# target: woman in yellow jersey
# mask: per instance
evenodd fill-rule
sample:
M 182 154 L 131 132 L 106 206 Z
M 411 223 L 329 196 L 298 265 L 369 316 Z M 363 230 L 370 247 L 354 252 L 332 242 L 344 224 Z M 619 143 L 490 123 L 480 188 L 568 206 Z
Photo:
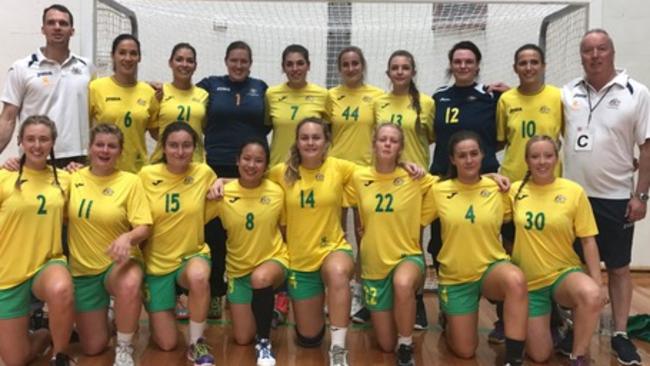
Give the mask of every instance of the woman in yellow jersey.
M 442 247 L 437 258 L 440 264 L 438 276 L 440 304 L 446 318 L 446 339 L 449 346 L 456 355 L 463 358 L 473 358 L 477 345 L 478 304 L 481 295 L 491 300 L 504 301 L 505 310 L 506 364 L 521 365 L 526 334 L 527 306 L 527 292 L 524 276 L 519 268 L 510 263 L 500 240 L 500 229 L 503 221 L 509 219 L 511 212 L 508 196 L 501 193 L 495 181 L 479 175 L 484 154 L 478 134 L 465 130 L 453 134 L 449 141 L 450 172 L 445 179 L 435 184 L 432 189 L 433 214 L 426 218 L 425 224 L 438 217 L 441 221 Z
M 294 312 L 298 345 L 306 347 L 319 347 L 325 332 L 325 321 L 323 311 L 325 288 L 327 288 L 327 302 L 329 313 L 331 338 L 330 359 L 335 365 L 347 365 L 346 333 L 349 322 L 350 302 L 349 281 L 354 269 L 351 246 L 345 239 L 341 224 L 341 217 L 343 198 L 343 186 L 350 180 L 356 164 L 344 160 L 325 156 L 331 138 L 325 120 L 317 118 L 308 118 L 301 121 L 296 127 L 294 143 L 288 161 L 272 168 L 268 177 L 284 188 L 286 217 L 283 222 L 286 227 L 286 238 L 290 260 L 288 286 Z
M 97 124 L 90 132 L 89 158 L 90 166 L 72 173 L 70 195 L 67 211 L 68 223 L 68 241 L 70 249 L 70 266 L 75 287 L 76 324 L 84 353 L 90 355 L 100 354 L 104 351 L 111 337 L 107 320 L 107 313 L 110 296 L 114 298 L 115 320 L 117 331 L 117 341 L 115 353 L 115 365 L 134 365 L 132 338 L 137 329 L 142 303 L 140 290 L 143 278 L 142 259 L 138 244 L 149 236 L 152 222 L 151 214 L 141 181 L 134 174 L 117 170 L 115 166 L 123 147 L 123 136 L 119 128 L 110 124 Z
M 268 115 L 267 123 L 271 125 L 273 129 L 271 148 L 271 167 L 286 160 L 291 146 L 294 140 L 295 126 L 302 120 L 308 117 L 324 117 L 326 113 L 325 106 L 328 91 L 322 87 L 307 81 L 307 75 L 310 68 L 309 51 L 301 45 L 294 44 L 286 47 L 282 54 L 282 68 L 287 77 L 287 82 L 268 88 L 265 95 L 266 106 Z
M 227 296 L 230 306 L 233 335 L 236 343 L 243 345 L 249 344 L 256 338 L 257 365 L 266 366 L 275 365 L 275 358 L 271 351 L 270 334 L 274 302 L 274 290 L 284 282 L 289 264 L 287 249 L 280 231 L 280 222 L 284 208 L 284 192 L 280 186 L 264 178 L 270 155 L 266 141 L 258 138 L 250 138 L 240 149 L 237 159 L 239 178 L 225 185 L 223 199 L 211 206 L 222 221 L 228 235 L 227 246 L 226 267 L 228 275 L 228 291 Z
M 563 128 L 562 102 L 559 88 L 544 83 L 545 63 L 545 55 L 542 49 L 533 44 L 525 44 L 515 51 L 513 68 L 519 79 L 520 83 L 518 87 L 509 90 L 501 95 L 498 101 L 496 113 L 497 125 L 497 140 L 504 145 L 506 149 L 500 171 L 502 175 L 506 176 L 513 182 L 524 178 L 527 168 L 523 157 L 526 143 L 533 135 L 547 135 L 558 140 Z M 557 177 L 561 173 L 561 168 L 559 163 L 554 170 Z
M 366 304 L 372 313 L 372 320 L 379 345 L 384 352 L 393 352 L 397 343 L 398 365 L 414 365 L 412 335 L 416 312 L 415 294 L 423 283 L 425 268 L 420 242 L 421 224 L 419 220 L 423 211 L 430 210 L 425 204 L 430 205 L 432 201 L 423 199 L 436 179 L 429 175 L 422 179 L 414 180 L 399 164 L 404 145 L 404 136 L 401 129 L 398 125 L 387 122 L 378 126 L 373 139 L 374 157 L 374 166 L 356 169 L 351 182 L 353 194 L 349 201 L 358 203 L 364 233 L 360 246 L 361 253 L 363 286 Z
M 513 260 L 524 272 L 528 284 L 529 300 L 528 339 L 535 341 L 527 345 L 525 353 L 536 362 L 545 363 L 553 353 L 553 342 L 549 328 L 551 305 L 554 301 L 565 307 L 573 309 L 573 342 L 571 354 L 571 365 L 588 365 L 587 352 L 603 305 L 608 302 L 606 288 L 602 286 L 599 253 L 595 238 L 598 231 L 589 201 L 583 189 L 577 184 L 564 178 L 556 178 L 554 171 L 558 162 L 558 147 L 554 139 L 548 136 L 533 136 L 526 144 L 525 155 L 528 171 L 523 180 L 514 184 L 511 190 L 511 199 L 514 213 L 513 218 L 516 227 Z M 576 237 L 580 240 L 588 273 L 583 273 L 581 262 L 573 247 Z
M 141 59 L 140 44 L 137 38 L 129 34 L 121 34 L 115 38 L 112 44 L 111 54 L 114 72 L 112 76 L 95 79 L 90 83 L 89 88 L 90 120 L 95 124 L 100 123 L 109 123 L 117 125 L 123 133 L 125 141 L 125 147 L 116 166 L 121 170 L 136 173 L 149 161 L 145 141 L 145 134 L 148 129 L 154 137 L 155 125 L 158 113 L 159 104 L 156 98 L 154 89 L 146 83 L 137 81 L 138 65 Z
M 331 125 L 332 137 L 331 156 L 351 161 L 359 165 L 366 166 L 370 165 L 372 154 L 371 142 L 375 122 L 373 108 L 373 102 L 384 93 L 380 88 L 363 83 L 367 64 L 361 49 L 355 46 L 350 46 L 342 49 L 339 53 L 337 59 L 338 69 L 343 83 L 329 90 L 326 106 L 327 118 Z M 363 309 L 361 285 L 354 280 L 351 288 L 353 292 L 351 314 L 353 321 L 364 322 L 368 320 L 369 314 L 367 309 Z M 343 228 L 347 231 L 348 208 L 343 211 Z M 358 212 L 355 208 L 354 212 L 355 232 L 359 224 Z M 360 238 L 356 238 L 358 243 Z
M 55 124 L 46 116 L 31 116 L 22 122 L 18 135 L 18 143 L 22 150 L 18 171 L 0 170 L 0 256 L 4 264 L 0 268 L 0 357 L 6 366 L 25 365 L 45 349 L 49 342 L 49 335 L 42 330 L 28 335 L 30 298 L 34 296 L 47 304 L 49 309 L 49 323 L 52 345 L 52 364 L 69 365 L 69 357 L 64 353 L 68 345 L 74 322 L 74 304 L 72 280 L 63 253 L 61 241 L 64 211 L 69 185 L 69 177 L 67 173 L 57 170 L 47 163 L 48 156 L 54 166 L 55 159 L 53 148 L 57 133 Z
M 177 346 L 177 331 L 174 311 L 177 285 L 189 291 L 188 297 L 190 316 L 188 338 L 188 357 L 197 366 L 214 365 L 214 360 L 203 337 L 210 298 L 210 249 L 204 241 L 204 225 L 206 221 L 205 203 L 207 191 L 217 178 L 209 166 L 201 163 L 193 163 L 192 159 L 198 137 L 190 125 L 184 122 L 174 122 L 166 127 L 162 134 L 161 141 L 163 149 L 162 163 L 146 166 L 139 173 L 151 208 L 154 225 L 151 236 L 144 245 L 143 251 L 145 262 L 145 306 L 149 313 L 153 341 L 164 351 L 170 351 Z
M 185 121 L 192 127 L 200 138 L 192 160 L 201 163 L 205 160 L 205 154 L 203 146 L 203 130 L 205 122 L 206 110 L 208 99 L 208 92 L 201 88 L 196 86 L 192 83 L 192 78 L 197 66 L 197 57 L 195 48 L 188 43 L 178 43 L 173 48 L 168 63 L 173 75 L 173 82 L 162 84 L 163 95 L 160 105 L 155 126 L 152 130 L 154 137 L 169 124 L 176 121 Z M 162 156 L 162 145 L 158 142 L 151 156 L 151 162 L 158 162 Z
M 429 145 L 434 141 L 432 121 L 434 110 L 434 104 L 432 98 L 419 92 L 414 81 L 416 74 L 416 66 L 414 58 L 410 52 L 403 50 L 397 50 L 390 55 L 386 72 L 391 82 L 392 90 L 378 99 L 374 103 L 375 123 L 391 122 L 400 125 L 403 131 L 405 139 L 404 156 L 405 160 L 414 162 L 426 169 L 429 163 Z

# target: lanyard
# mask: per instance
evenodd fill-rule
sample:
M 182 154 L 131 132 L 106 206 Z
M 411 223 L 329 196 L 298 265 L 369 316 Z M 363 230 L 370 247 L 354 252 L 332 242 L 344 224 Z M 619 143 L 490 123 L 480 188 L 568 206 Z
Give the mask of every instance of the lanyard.
M 590 123 L 592 119 L 592 115 L 595 110 L 610 91 L 614 85 L 614 84 L 611 85 L 606 89 L 604 94 L 597 100 L 596 104 L 592 106 L 590 87 L 589 85 L 585 83 L 585 89 L 587 90 L 588 102 L 589 109 L 588 122 L 587 126 L 589 127 Z

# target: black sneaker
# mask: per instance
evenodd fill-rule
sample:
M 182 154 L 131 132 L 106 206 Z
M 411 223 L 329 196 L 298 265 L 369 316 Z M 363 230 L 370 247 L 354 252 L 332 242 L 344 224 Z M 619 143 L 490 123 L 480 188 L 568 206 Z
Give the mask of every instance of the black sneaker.
M 428 323 L 426 310 L 424 302 L 422 297 L 418 297 L 416 303 L 416 314 L 414 326 L 414 329 L 419 330 L 426 330 L 428 327 Z
M 611 345 L 612 351 L 617 357 L 618 362 L 623 365 L 641 365 L 641 359 L 634 344 L 630 341 L 626 334 L 619 333 L 614 335 L 611 339 Z
M 556 352 L 561 354 L 567 357 L 570 357 L 572 352 L 573 342 L 573 329 L 568 329 L 564 337 L 558 343 L 556 347 Z
M 400 344 L 397 353 L 397 366 L 415 366 L 415 363 L 413 359 L 413 346 L 411 345 Z
M 504 324 L 502 321 L 498 320 L 494 322 L 494 328 L 490 332 L 488 335 L 488 342 L 492 344 L 501 344 L 505 343 L 505 333 Z
M 50 366 L 69 366 L 71 363 L 71 358 L 67 355 L 63 353 L 58 353 L 51 359 L 50 360 Z
M 369 310 L 364 306 L 359 310 L 352 316 L 352 320 L 354 323 L 361 324 L 367 323 L 370 319 L 371 318 L 371 314 Z

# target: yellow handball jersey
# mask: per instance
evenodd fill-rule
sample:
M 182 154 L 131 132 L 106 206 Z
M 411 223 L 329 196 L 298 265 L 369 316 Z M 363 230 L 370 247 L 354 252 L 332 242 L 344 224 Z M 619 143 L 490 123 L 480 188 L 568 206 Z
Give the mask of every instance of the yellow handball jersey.
M 527 141 L 534 135 L 546 135 L 558 140 L 563 128 L 563 111 L 560 88 L 550 85 L 545 85 L 541 91 L 534 95 L 524 95 L 516 88 L 511 89 L 501 95 L 497 105 L 497 141 L 508 143 L 506 149 L 501 167 L 501 174 L 506 176 L 512 181 L 524 179 L 527 169 L 525 158 L 525 149 Z M 561 175 L 561 165 L 558 164 L 555 171 L 556 176 Z
M 365 166 L 370 165 L 372 157 L 372 137 L 374 132 L 375 122 L 373 106 L 375 100 L 384 94 L 383 90 L 374 86 L 364 84 L 358 88 L 352 89 L 342 85 L 329 89 L 326 107 L 328 120 L 331 124 L 332 140 L 330 151 L 331 156 L 351 161 L 357 164 Z
M 57 170 L 58 179 L 60 186 L 56 185 L 52 169 L 49 165 L 45 170 L 33 170 L 24 166 L 20 181 L 20 190 L 15 186 L 20 172 L 0 171 L 0 257 L 3 263 L 0 267 L 0 290 L 8 289 L 19 285 L 29 279 L 50 260 L 55 259 L 65 260 L 62 248 L 61 240 L 64 211 L 69 185 L 69 175 L 61 170 Z
M 106 252 L 111 243 L 122 234 L 137 226 L 152 224 L 151 212 L 140 180 L 137 175 L 126 172 L 118 171 L 108 176 L 95 176 L 87 167 L 71 174 L 70 196 L 67 209 L 68 225 L 68 240 L 70 251 L 70 268 L 73 276 L 96 275 L 106 270 L 113 262 Z M 141 260 L 141 254 L 137 245 L 132 247 L 131 256 Z
M 179 89 L 170 83 L 163 84 L 163 97 L 160 106 L 156 124 L 160 135 L 169 124 L 176 121 L 185 121 L 190 125 L 200 138 L 197 142 L 197 146 L 194 152 L 193 162 L 205 162 L 205 153 L 203 145 L 203 128 L 205 120 L 206 108 L 208 101 L 208 92 L 199 87 L 193 86 L 188 90 Z M 152 163 L 160 162 L 162 157 L 162 147 L 159 139 L 150 159 Z
M 268 115 L 267 123 L 272 125 L 273 130 L 271 146 L 271 156 L 270 167 L 286 160 L 290 147 L 295 142 L 295 130 L 298 123 L 302 120 L 308 117 L 317 117 L 321 118 L 325 116 L 325 107 L 328 90 L 313 83 L 309 83 L 304 87 L 300 89 L 292 89 L 285 83 L 268 88 L 265 95 L 265 101 Z
M 429 144 L 434 141 L 433 125 L 434 105 L 433 99 L 429 96 L 420 93 L 420 104 L 421 108 L 419 129 L 416 125 L 416 112 L 413 108 L 410 95 L 397 95 L 390 93 L 377 98 L 374 104 L 374 108 L 375 120 L 377 124 L 388 122 L 400 125 L 404 134 L 405 144 L 402 156 L 402 160 L 415 163 L 428 170 L 430 157 L 429 150 Z
M 269 178 L 280 185 L 285 193 L 285 221 L 281 224 L 286 225 L 286 239 L 289 253 L 290 269 L 298 271 L 315 271 L 320 268 L 325 257 L 333 251 L 342 249 L 351 251 L 351 246 L 345 239 L 341 224 L 341 216 L 344 191 L 343 187 L 350 181 L 356 164 L 329 156 L 322 165 L 316 169 L 298 168 L 301 178 L 291 185 L 287 183 L 284 177 L 286 167 L 284 163 L 276 165 L 269 173 Z
M 147 148 L 145 142 L 145 133 L 147 129 L 155 128 L 159 105 L 153 88 L 146 83 L 140 82 L 133 86 L 122 86 L 115 82 L 111 76 L 92 80 L 89 86 L 90 112 L 90 119 L 94 124 L 101 123 L 109 123 L 118 126 L 124 135 L 124 147 L 117 166 L 120 170 L 136 173 L 148 162 Z
M 529 291 L 536 290 L 551 285 L 561 273 L 571 268 L 581 268 L 581 262 L 573 247 L 575 238 L 595 236 L 598 232 L 590 203 L 582 187 L 576 183 L 562 178 L 556 178 L 553 183 L 546 185 L 537 185 L 529 181 L 517 195 L 522 181 L 514 183 L 510 190 L 510 194 L 514 212 L 513 217 L 516 230 L 512 259 L 525 273 Z
M 139 174 L 143 184 L 148 201 L 152 211 L 153 223 L 153 230 L 143 249 L 146 273 L 153 275 L 164 275 L 177 269 L 185 258 L 198 254 L 209 256 L 210 251 L 204 240 L 204 226 L 207 221 L 206 212 L 206 193 L 217 177 L 208 165 L 196 163 L 191 163 L 186 173 L 178 175 L 169 172 L 165 164 L 160 163 L 144 167 Z
M 217 201 L 208 202 L 208 219 L 218 215 L 228 235 L 227 241 L 226 270 L 229 278 L 238 278 L 250 274 L 261 264 L 272 259 L 278 261 L 288 268 L 289 264 L 287 248 L 280 231 L 280 224 L 284 209 L 284 191 L 280 186 L 265 178 L 259 187 L 251 189 L 242 187 L 236 179 L 225 185 L 224 199 Z
M 363 167 L 356 170 L 351 182 L 350 201 L 358 204 L 359 210 L 364 231 L 360 246 L 362 265 L 362 278 L 373 280 L 385 279 L 395 267 L 404 257 L 414 255 L 421 255 L 420 238 L 422 219 L 432 214 L 432 200 L 424 197 L 431 192 L 431 186 L 438 178 L 430 175 L 418 180 L 413 180 L 403 168 L 397 168 L 393 173 L 385 174 L 378 173 L 374 167 Z
M 510 220 L 511 211 L 509 199 L 507 194 L 499 192 L 497 184 L 489 178 L 483 177 L 478 183 L 467 185 L 462 183 L 456 179 L 445 180 L 434 184 L 432 188 L 433 214 L 426 217 L 423 224 L 427 224 L 439 217 L 441 221 L 441 235 L 443 244 L 437 258 L 440 263 L 439 277 L 440 283 L 445 285 L 460 284 L 478 281 L 489 265 L 498 260 L 509 259 L 500 241 L 500 233 L 502 222 Z

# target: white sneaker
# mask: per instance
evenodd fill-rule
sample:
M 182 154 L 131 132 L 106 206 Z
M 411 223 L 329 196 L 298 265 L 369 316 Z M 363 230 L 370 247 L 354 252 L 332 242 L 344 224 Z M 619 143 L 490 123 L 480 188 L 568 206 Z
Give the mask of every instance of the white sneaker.
M 348 350 L 337 345 L 335 345 L 330 349 L 329 354 L 330 361 L 329 366 L 349 366 L 348 359 Z
M 271 345 L 269 339 L 260 339 L 255 346 L 257 358 L 257 366 L 275 366 L 276 362 L 273 354 L 271 350 Z
M 115 355 L 114 366 L 134 366 L 134 362 L 133 355 L 134 349 L 131 343 L 118 343 L 115 350 Z

